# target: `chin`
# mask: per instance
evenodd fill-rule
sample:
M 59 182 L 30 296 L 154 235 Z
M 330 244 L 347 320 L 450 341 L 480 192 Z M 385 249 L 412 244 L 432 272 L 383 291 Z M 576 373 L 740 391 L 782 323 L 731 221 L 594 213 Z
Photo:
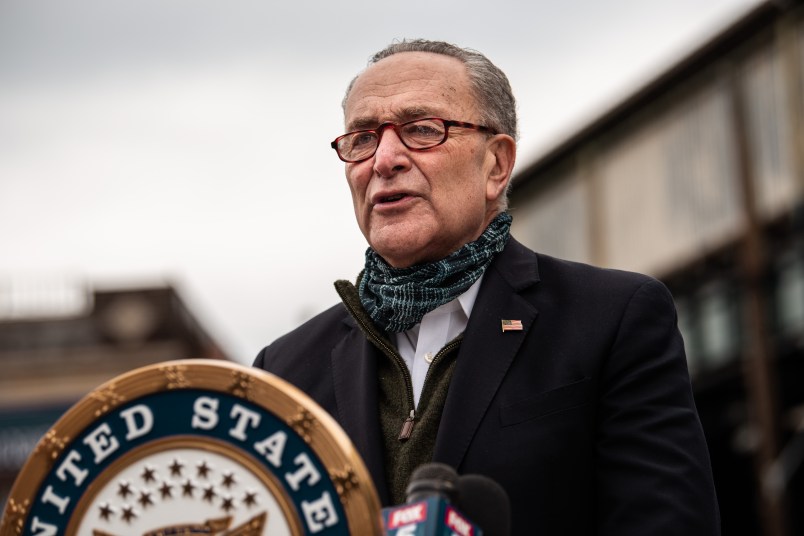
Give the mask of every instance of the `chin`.
M 420 246 L 414 245 L 409 242 L 398 244 L 378 243 L 371 247 L 392 266 L 396 268 L 406 268 L 418 263 L 421 255 L 411 254 L 421 250 Z
M 424 231 L 418 227 L 404 226 L 394 226 L 390 227 L 384 227 L 371 232 L 369 242 L 377 252 L 385 251 L 390 255 L 416 251 L 422 248 L 427 242 L 424 238 Z

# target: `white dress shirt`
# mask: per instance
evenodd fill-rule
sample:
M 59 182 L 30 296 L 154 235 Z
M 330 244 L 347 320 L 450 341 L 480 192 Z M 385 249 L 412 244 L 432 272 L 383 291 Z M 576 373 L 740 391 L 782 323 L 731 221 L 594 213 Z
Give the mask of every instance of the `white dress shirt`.
M 436 308 L 425 315 L 420 323 L 409 330 L 396 334 L 396 342 L 398 351 L 403 358 L 411 374 L 415 404 L 418 405 L 425 378 L 431 362 L 439 350 L 465 330 L 482 280 L 482 276 L 462 294 L 453 300 Z

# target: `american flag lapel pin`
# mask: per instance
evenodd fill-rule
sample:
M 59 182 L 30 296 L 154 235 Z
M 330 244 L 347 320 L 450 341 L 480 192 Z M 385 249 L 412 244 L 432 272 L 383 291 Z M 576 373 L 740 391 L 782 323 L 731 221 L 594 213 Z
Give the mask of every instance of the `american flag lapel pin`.
M 523 326 L 521 320 L 514 320 L 502 319 L 501 322 L 502 328 L 502 332 L 511 331 L 523 331 Z

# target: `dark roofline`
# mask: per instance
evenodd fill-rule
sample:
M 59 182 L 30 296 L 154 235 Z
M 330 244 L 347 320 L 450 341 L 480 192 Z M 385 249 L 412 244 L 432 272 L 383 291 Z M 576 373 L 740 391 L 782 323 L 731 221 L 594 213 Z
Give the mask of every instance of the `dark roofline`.
M 789 9 L 797 4 L 801 4 L 801 0 L 772 0 L 761 3 L 713 38 L 627 98 L 549 150 L 516 174 L 511 187 L 515 190 L 526 184 L 541 171 L 549 168 L 593 138 L 621 122 L 627 117 L 663 95 L 670 89 L 739 47 L 749 39 L 767 27 Z

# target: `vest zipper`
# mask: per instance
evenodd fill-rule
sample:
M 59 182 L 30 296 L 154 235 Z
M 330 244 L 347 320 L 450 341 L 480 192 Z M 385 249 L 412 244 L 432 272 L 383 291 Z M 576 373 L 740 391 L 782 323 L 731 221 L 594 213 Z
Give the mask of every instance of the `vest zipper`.
M 415 410 L 411 410 L 408 418 L 404 422 L 398 438 L 399 441 L 404 441 L 408 439 L 412 433 L 413 428 L 415 423 Z
M 450 352 L 455 348 L 459 346 L 463 338 L 462 334 L 459 334 L 456 338 L 446 344 L 434 357 L 428 368 L 423 384 L 426 385 L 429 379 L 434 366 L 442 356 Z
M 374 341 L 385 353 L 389 357 L 394 361 L 402 372 L 406 387 L 407 402 L 410 409 L 409 414 L 403 423 L 398 440 L 403 441 L 409 439 L 415 424 L 415 402 L 413 393 L 412 380 L 410 373 L 403 359 L 396 349 L 388 345 L 379 334 L 373 324 L 368 324 L 362 319 L 362 315 L 359 315 L 341 293 L 340 289 L 335 287 L 341 297 L 342 301 L 349 311 L 351 315 L 360 325 L 364 333 L 370 334 Z
M 428 380 L 430 377 L 432 368 L 442 356 L 448 353 L 458 346 L 462 340 L 462 336 L 461 335 L 443 347 L 434 357 L 428 368 L 423 385 L 426 385 Z M 403 424 L 398 440 L 403 441 L 407 440 L 411 436 L 415 422 L 415 411 L 411 409 L 410 414 Z

